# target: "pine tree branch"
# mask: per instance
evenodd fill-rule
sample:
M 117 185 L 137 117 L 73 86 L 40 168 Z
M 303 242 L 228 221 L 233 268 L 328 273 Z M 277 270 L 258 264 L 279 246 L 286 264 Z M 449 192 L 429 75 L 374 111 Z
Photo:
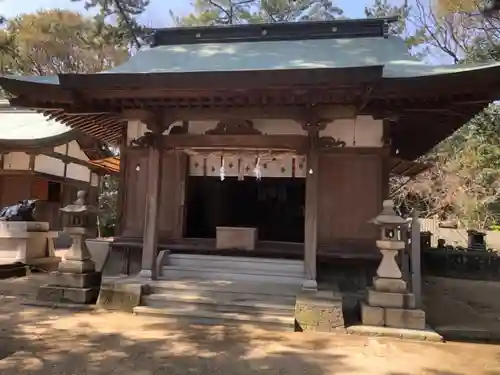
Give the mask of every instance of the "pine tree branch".
M 120 16 L 124 22 L 127 26 L 132 37 L 135 47 L 140 48 L 141 44 L 135 32 L 135 29 L 132 23 L 128 17 L 120 2 L 120 0 L 113 0 L 113 1 L 118 12 Z

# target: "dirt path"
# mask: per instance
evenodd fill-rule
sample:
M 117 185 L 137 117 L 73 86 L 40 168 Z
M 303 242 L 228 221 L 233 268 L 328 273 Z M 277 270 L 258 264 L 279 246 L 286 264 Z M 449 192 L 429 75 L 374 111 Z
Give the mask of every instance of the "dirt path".
M 236 328 L 197 326 L 186 327 L 174 322 L 119 313 L 77 312 L 23 306 L 20 302 L 32 299 L 38 285 L 44 281 L 42 276 L 0 281 L 0 375 L 44 374 L 91 375 L 97 374 L 144 375 L 168 374 L 173 375 L 245 375 L 249 374 L 276 375 L 409 375 L 418 374 L 441 375 L 500 375 L 500 346 L 455 343 L 435 344 L 341 335 L 269 332 L 246 326 Z

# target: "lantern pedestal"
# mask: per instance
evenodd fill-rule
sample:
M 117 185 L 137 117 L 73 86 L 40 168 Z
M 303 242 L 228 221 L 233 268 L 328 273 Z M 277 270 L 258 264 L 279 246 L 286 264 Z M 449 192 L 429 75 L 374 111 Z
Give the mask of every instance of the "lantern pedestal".
M 396 228 L 405 224 L 404 220 L 395 214 L 391 218 L 392 201 L 385 201 L 383 213 L 373 220 L 382 227 L 382 240 L 378 240 L 376 244 L 382 255 L 382 259 L 377 271 L 377 275 L 373 281 L 373 287 L 367 289 L 367 295 L 366 302 L 361 305 L 361 311 L 362 323 L 365 325 L 424 330 L 426 325 L 424 311 L 415 308 L 415 296 L 408 291 L 407 284 L 402 278 L 402 273 L 396 261 L 397 254 L 405 249 L 405 243 L 396 236 Z M 391 236 L 386 235 L 387 231 L 391 232 Z
M 98 296 L 101 280 L 101 273 L 95 271 L 95 263 L 93 262 L 85 241 L 86 237 L 87 229 L 84 225 L 88 221 L 84 219 L 86 215 L 95 211 L 92 207 L 84 205 L 84 199 L 81 200 L 60 210 L 67 213 L 78 220 L 72 220 L 77 225 L 65 227 L 65 231 L 72 237 L 72 245 L 63 259 L 58 266 L 58 270 L 51 273 L 49 284 L 41 287 L 38 292 L 37 299 L 42 301 L 86 304 L 95 303 Z

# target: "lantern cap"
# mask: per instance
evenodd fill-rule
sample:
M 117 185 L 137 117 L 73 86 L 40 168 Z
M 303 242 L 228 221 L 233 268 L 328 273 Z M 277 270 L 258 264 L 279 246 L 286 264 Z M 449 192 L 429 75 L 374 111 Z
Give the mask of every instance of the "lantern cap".
M 60 209 L 61 212 L 69 214 L 96 214 L 99 212 L 98 208 L 92 205 L 87 205 L 87 194 L 85 191 L 81 190 L 77 192 L 77 199 L 73 203 L 66 206 Z
M 384 226 L 396 227 L 406 225 L 409 221 L 403 218 L 396 214 L 394 210 L 394 202 L 391 200 L 383 200 L 383 208 L 381 213 L 369 222 L 377 225 Z

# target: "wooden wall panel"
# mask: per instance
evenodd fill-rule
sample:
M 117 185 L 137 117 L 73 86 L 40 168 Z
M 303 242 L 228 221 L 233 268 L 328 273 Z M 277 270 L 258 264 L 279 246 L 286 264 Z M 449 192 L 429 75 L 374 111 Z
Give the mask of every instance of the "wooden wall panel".
M 122 231 L 119 235 L 125 237 L 142 237 L 144 225 L 145 204 L 147 173 L 147 150 L 137 149 L 128 149 L 125 168 L 124 182 L 122 223 L 121 227 Z
M 383 181 L 383 158 L 378 155 L 342 155 L 330 153 L 332 154 L 321 154 L 319 162 L 319 184 L 318 245 L 332 251 L 350 252 L 355 251 L 370 251 L 375 248 L 375 241 L 379 233 L 376 227 L 368 222 L 380 212 L 384 192 Z
M 187 155 L 181 152 L 168 153 L 163 156 L 162 175 L 160 198 L 159 225 L 159 234 L 160 240 L 178 239 L 182 238 L 183 233 L 184 215 L 184 205 L 185 183 L 187 172 L 187 164 L 188 160 Z
M 33 176 L 29 175 L 6 175 L 2 177 L 2 193 L 0 201 L 2 207 L 4 206 L 16 204 L 19 200 L 30 199 L 31 195 L 31 185 Z

